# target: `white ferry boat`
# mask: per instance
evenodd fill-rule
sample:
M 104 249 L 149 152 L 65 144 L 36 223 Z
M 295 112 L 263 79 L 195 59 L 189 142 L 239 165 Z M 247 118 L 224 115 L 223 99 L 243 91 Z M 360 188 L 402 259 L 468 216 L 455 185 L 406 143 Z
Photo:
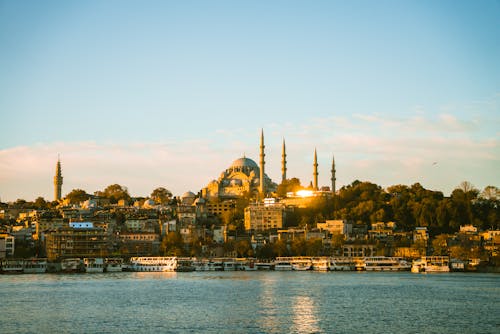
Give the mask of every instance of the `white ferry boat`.
M 330 258 L 329 266 L 329 270 L 332 271 L 354 271 L 355 269 L 355 264 L 354 260 L 350 257 L 334 257 Z
M 404 260 L 402 258 L 394 257 L 377 256 L 375 257 L 364 257 L 364 269 L 367 271 L 403 271 L 410 270 L 411 266 Z
M 310 257 L 295 257 L 291 259 L 292 270 L 299 271 L 303 271 L 312 270 L 312 266 L 313 264 Z
M 83 261 L 84 268 L 86 273 L 103 273 L 104 271 L 105 264 L 104 263 L 104 259 L 102 258 L 84 258 Z
M 255 264 L 255 259 L 251 258 L 236 258 L 235 260 L 237 264 L 237 268 L 238 270 L 247 271 L 256 271 L 257 269 L 256 262 Z
M 291 262 L 289 258 L 277 257 L 274 263 L 274 270 L 277 271 L 290 271 L 292 270 L 292 266 Z
M 329 258 L 325 257 L 318 257 L 312 259 L 312 269 L 315 271 L 327 271 L 329 270 L 330 262 Z
M 108 272 L 120 272 L 124 270 L 124 262 L 122 258 L 106 258 L 105 261 L 105 271 Z
M 128 271 L 141 272 L 164 272 L 175 271 L 177 264 L 177 257 L 132 257 L 130 260 L 130 264 L 128 267 Z
M 31 258 L 33 259 L 28 259 L 24 260 L 23 268 L 23 272 L 28 274 L 43 273 L 47 272 L 47 259 L 45 258 Z
M 0 263 L 0 273 L 5 274 L 14 274 L 23 273 L 23 260 L 19 259 L 2 259 Z
M 194 262 L 192 258 L 177 258 L 177 264 L 175 270 L 175 271 L 180 272 L 191 272 L 195 270 L 193 263 Z
M 223 271 L 224 269 L 223 262 L 220 260 L 215 259 L 208 262 L 206 266 L 208 272 L 209 271 Z
M 62 260 L 61 261 L 61 271 L 64 273 L 72 273 L 81 272 L 82 270 L 82 266 L 80 258 L 67 258 Z
M 424 273 L 445 272 L 449 272 L 450 270 L 449 262 L 449 257 L 445 256 L 426 256 L 419 259 L 414 260 L 411 268 L 411 273 Z
M 223 270 L 226 271 L 234 271 L 239 270 L 239 266 L 237 262 L 233 260 L 224 260 L 223 263 Z

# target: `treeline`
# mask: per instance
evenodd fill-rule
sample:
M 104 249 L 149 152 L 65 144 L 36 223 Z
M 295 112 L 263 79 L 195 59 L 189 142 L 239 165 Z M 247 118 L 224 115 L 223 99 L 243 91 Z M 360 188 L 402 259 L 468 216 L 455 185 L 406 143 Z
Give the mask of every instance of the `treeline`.
M 469 183 L 464 182 L 452 192 L 449 197 L 445 197 L 442 192 L 424 189 L 418 182 L 410 186 L 402 185 L 395 185 L 384 189 L 376 184 L 355 180 L 352 184 L 342 187 L 338 192 L 334 203 L 319 199 L 316 205 L 299 213 L 299 217 L 294 221 L 299 225 L 310 224 L 326 218 L 346 219 L 358 225 L 376 222 L 384 222 L 395 221 L 399 230 L 410 231 L 419 226 L 427 227 L 431 235 L 457 232 L 460 226 L 471 224 L 483 230 L 500 228 L 500 197 L 499 188 L 492 186 L 488 186 L 481 192 Z

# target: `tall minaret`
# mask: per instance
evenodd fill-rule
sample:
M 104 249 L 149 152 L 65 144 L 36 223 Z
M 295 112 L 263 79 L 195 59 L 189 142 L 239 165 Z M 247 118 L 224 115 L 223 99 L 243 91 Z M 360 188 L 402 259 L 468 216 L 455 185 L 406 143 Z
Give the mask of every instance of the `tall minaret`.
M 286 163 L 286 150 L 285 141 L 283 138 L 282 149 L 282 169 L 281 167 L 282 175 L 282 184 L 286 179 L 286 170 L 287 172 Z
M 336 218 L 336 175 L 334 155 L 332 158 L 331 181 L 332 183 L 332 191 L 333 209 L 333 217 Z
M 317 191 L 318 189 L 318 169 L 317 156 L 316 147 L 314 152 L 313 177 L 313 190 Z
M 61 200 L 61 193 L 63 181 L 62 173 L 61 169 L 61 165 L 59 157 L 56 166 L 56 173 L 54 177 L 54 200 L 57 201 Z
M 332 188 L 332 192 L 335 197 L 336 189 L 336 177 L 335 172 L 336 174 L 335 166 L 335 162 L 334 157 L 333 155 L 332 162 L 331 176 Z
M 259 190 L 261 197 L 265 197 L 265 185 L 264 174 L 265 176 L 264 169 L 265 162 L 264 159 L 265 155 L 264 150 L 265 147 L 264 142 L 264 138 L 263 129 L 261 129 L 260 148 L 260 179 Z

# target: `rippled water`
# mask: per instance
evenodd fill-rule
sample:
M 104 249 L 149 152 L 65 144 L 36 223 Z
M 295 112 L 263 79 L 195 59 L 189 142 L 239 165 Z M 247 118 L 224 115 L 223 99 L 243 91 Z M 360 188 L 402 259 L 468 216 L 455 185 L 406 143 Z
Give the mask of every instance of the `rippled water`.
M 0 276 L 0 333 L 7 333 L 208 333 L 447 333 L 500 333 L 500 274 L 449 274 L 423 275 L 407 273 L 354 273 L 278 272 L 197 272 L 191 273 L 118 273 L 63 275 L 59 274 Z

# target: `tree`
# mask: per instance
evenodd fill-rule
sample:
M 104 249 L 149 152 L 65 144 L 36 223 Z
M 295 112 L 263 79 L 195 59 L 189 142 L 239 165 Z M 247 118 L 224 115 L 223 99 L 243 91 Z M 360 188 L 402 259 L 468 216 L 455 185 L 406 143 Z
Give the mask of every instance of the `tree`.
M 40 209 L 44 209 L 48 208 L 48 204 L 43 197 L 39 197 L 35 200 L 34 204 L 35 208 Z
M 80 189 L 73 189 L 71 192 L 66 195 L 66 199 L 68 200 L 70 204 L 77 204 L 81 202 L 85 201 L 89 199 L 90 195 L 85 192 L 84 190 Z
M 448 246 L 447 242 L 448 236 L 444 234 L 439 234 L 441 235 L 436 236 L 432 242 L 433 254 L 434 255 L 439 256 L 443 256 L 448 255 Z
M 487 186 L 483 191 L 482 193 L 481 191 L 480 197 L 487 200 L 494 200 L 492 201 L 500 200 L 500 189 L 494 186 Z
M 286 242 L 280 239 L 275 242 L 273 246 L 273 252 L 275 256 L 284 256 L 288 254 L 288 252 Z
M 184 255 L 184 245 L 181 234 L 180 233 L 171 231 L 173 232 L 170 232 L 164 237 L 160 246 L 161 251 L 166 255 L 175 256 L 180 256 Z
M 160 204 L 168 204 L 170 201 L 172 197 L 172 193 L 168 190 L 167 189 L 162 187 L 157 187 L 159 188 L 154 189 L 150 196 L 154 201 Z
M 109 199 L 112 204 L 116 204 L 118 201 L 123 199 L 129 201 L 131 197 L 130 196 L 127 188 L 118 184 L 112 184 L 114 185 L 110 185 L 103 190 L 105 191 L 100 192 L 96 192 L 96 195 L 104 197 Z
M 309 256 L 318 256 L 322 255 L 323 248 L 322 239 L 318 238 L 313 238 L 315 239 L 310 239 L 306 241 L 306 255 Z
M 253 254 L 253 250 L 251 245 L 249 241 L 247 240 L 241 240 L 236 243 L 235 247 L 238 257 L 243 257 L 252 256 Z

